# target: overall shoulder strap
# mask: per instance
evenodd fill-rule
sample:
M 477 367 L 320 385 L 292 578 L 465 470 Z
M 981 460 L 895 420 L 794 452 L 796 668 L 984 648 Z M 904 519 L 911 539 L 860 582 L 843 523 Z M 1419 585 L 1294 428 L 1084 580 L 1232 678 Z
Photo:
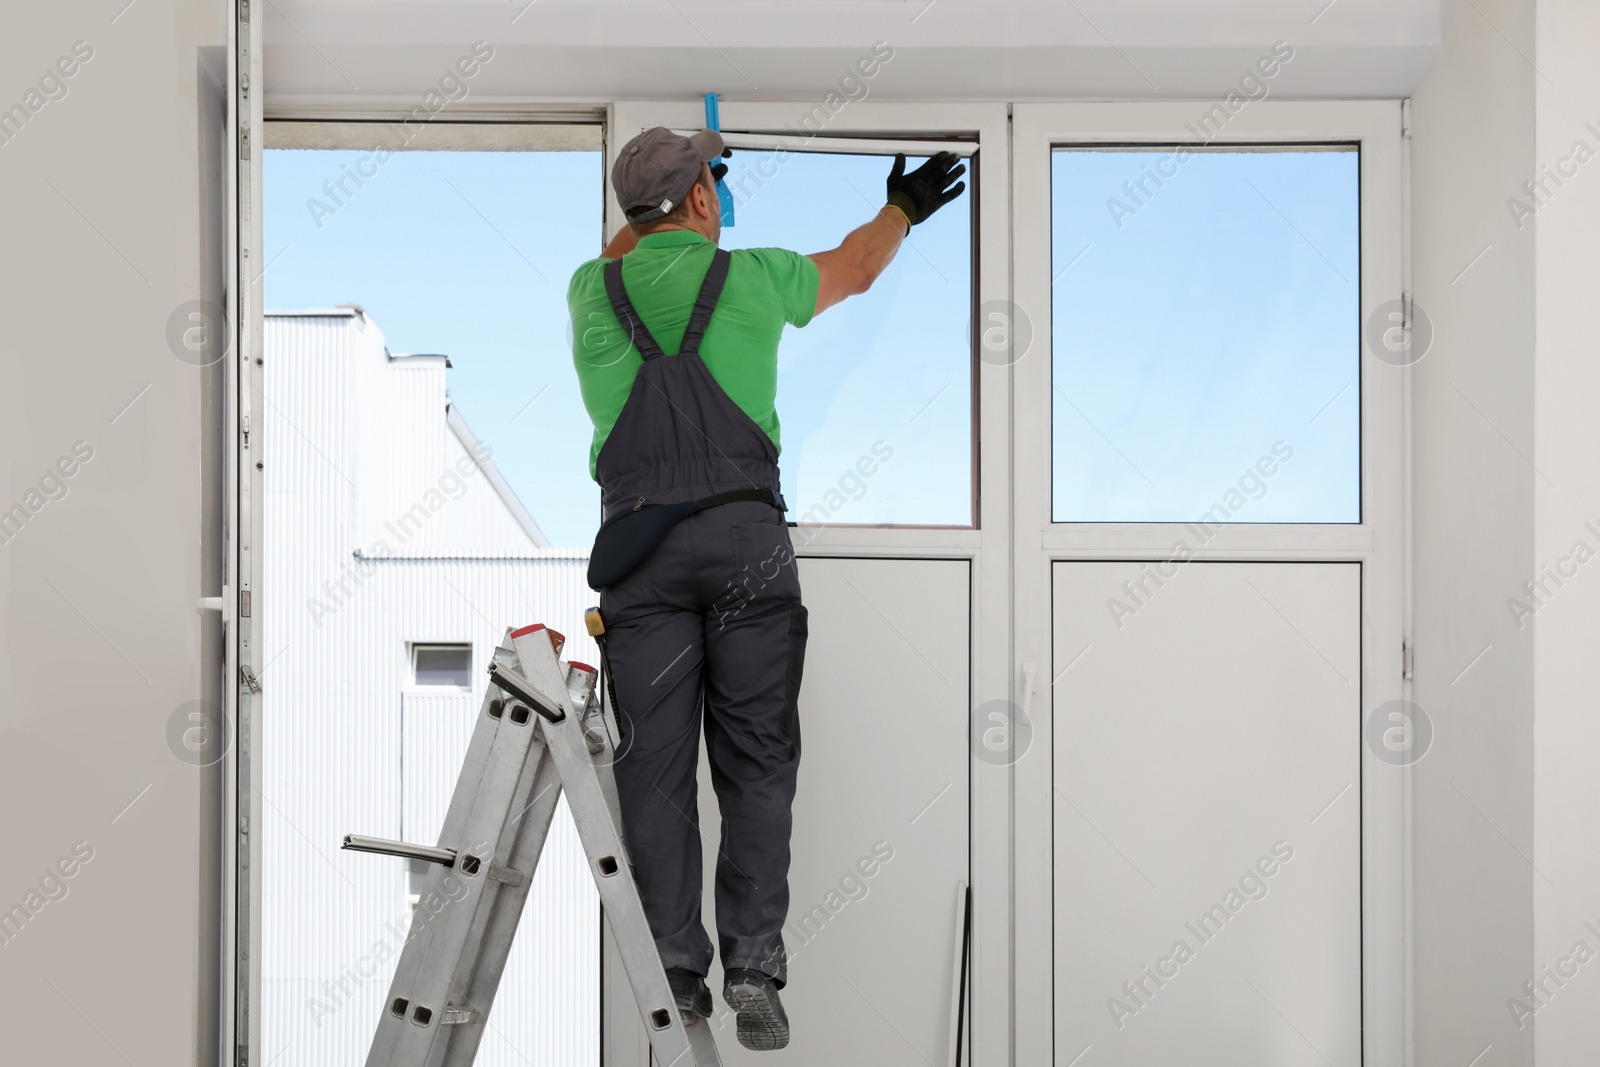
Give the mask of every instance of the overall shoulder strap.
M 679 349 L 679 355 L 697 353 L 701 341 L 721 294 L 728 272 L 731 256 L 726 249 L 717 248 L 700 289 Z
M 645 326 L 628 298 L 622 279 L 622 259 L 608 261 L 603 271 L 605 287 L 612 307 L 620 322 L 629 335 L 631 342 L 638 348 L 643 359 L 647 361 L 663 355 L 661 348 Z

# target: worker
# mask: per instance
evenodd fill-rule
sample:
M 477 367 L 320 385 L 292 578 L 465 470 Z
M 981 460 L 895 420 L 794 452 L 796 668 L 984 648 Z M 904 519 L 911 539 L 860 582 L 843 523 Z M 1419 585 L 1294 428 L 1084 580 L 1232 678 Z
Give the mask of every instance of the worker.
M 963 191 L 964 164 L 942 151 L 908 174 L 903 153 L 892 162 L 885 206 L 830 251 L 807 255 L 776 248 L 721 250 L 721 206 L 715 184 L 726 172 L 729 152 L 715 130 L 683 136 L 658 126 L 633 137 L 618 154 L 609 177 L 627 224 L 572 276 L 568 293 L 574 361 L 585 406 L 594 426 L 589 471 L 602 487 L 602 531 L 591 559 L 590 582 L 599 590 L 621 739 L 614 771 L 633 874 L 679 1011 L 709 1018 L 712 947 L 701 920 L 702 856 L 696 797 L 700 721 L 721 816 L 714 892 L 725 1000 L 737 1014 L 737 1038 L 747 1049 L 776 1050 L 788 1045 L 789 1024 L 778 994 L 788 980 L 782 929 L 788 912 L 791 812 L 802 740 L 797 704 L 808 629 L 778 470 L 777 351 L 785 323 L 800 327 L 849 296 L 866 292 L 892 260 L 909 231 Z

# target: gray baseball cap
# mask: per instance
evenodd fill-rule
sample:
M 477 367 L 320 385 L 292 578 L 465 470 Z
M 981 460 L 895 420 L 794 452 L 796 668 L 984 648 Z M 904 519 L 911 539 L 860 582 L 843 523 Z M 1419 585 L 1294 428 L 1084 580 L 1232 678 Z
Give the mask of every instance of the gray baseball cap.
M 720 158 L 725 145 L 718 131 L 703 130 L 686 137 L 659 126 L 647 130 L 630 140 L 621 150 L 612 168 L 611 179 L 619 203 L 630 223 L 640 224 L 656 220 L 668 215 L 699 178 L 702 165 Z

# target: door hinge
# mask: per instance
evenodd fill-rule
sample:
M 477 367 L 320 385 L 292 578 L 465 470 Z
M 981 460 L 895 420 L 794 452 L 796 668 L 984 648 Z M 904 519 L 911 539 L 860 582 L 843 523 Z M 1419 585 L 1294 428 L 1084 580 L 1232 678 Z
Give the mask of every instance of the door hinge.
M 240 674 L 241 680 L 251 693 L 261 693 L 261 685 L 248 664 L 240 666 Z
M 1407 680 L 1412 680 L 1414 676 L 1414 643 L 1408 639 L 1402 642 L 1402 679 Z

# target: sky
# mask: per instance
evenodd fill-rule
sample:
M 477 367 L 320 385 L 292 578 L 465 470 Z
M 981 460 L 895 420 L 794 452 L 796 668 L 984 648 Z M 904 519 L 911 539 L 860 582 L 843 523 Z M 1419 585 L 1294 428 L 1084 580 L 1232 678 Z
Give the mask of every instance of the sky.
M 1355 151 L 1202 151 L 1181 163 L 1167 152 L 1057 149 L 1052 156 L 1052 492 L 1054 521 L 1190 522 L 1223 501 L 1237 522 L 1359 522 L 1359 154 Z M 1123 184 L 1162 171 L 1173 176 L 1128 194 Z
M 582 405 L 571 363 L 565 303 L 566 282 L 577 265 L 600 251 L 602 178 L 599 152 L 398 152 L 332 214 L 316 216 L 306 203 L 314 197 L 330 203 L 321 187 L 364 152 L 269 149 L 264 160 L 265 306 L 274 310 L 360 304 L 383 333 L 391 353 L 440 353 L 451 357 L 447 386 L 451 399 L 545 534 L 559 547 L 588 547 L 598 523 L 599 494 L 586 469 L 591 425 Z
M 363 152 L 271 150 L 264 159 L 265 305 L 274 310 L 360 304 L 383 332 L 391 352 L 448 354 L 450 397 L 540 527 L 560 547 L 588 547 L 598 524 L 598 491 L 586 469 L 592 428 L 581 402 L 572 365 L 565 292 L 572 270 L 601 251 L 602 160 L 598 152 L 397 152 L 331 214 L 308 203 L 332 204 L 322 187 Z M 803 329 L 788 327 L 780 351 L 779 398 L 784 489 L 792 521 L 806 514 L 842 523 L 969 524 L 971 520 L 970 196 L 965 195 L 921 226 L 873 291 L 828 311 Z M 735 153 L 729 181 L 741 189 L 736 224 L 724 230 L 723 247 L 782 246 L 803 253 L 830 249 L 882 207 L 889 157 Z
M 1055 521 L 1190 521 L 1209 511 L 1245 480 L 1239 522 L 1359 522 L 1359 156 L 1355 151 L 1203 151 L 1179 164 L 1163 151 L 1057 149 L 1052 164 L 1052 513 Z M 588 547 L 598 524 L 598 490 L 586 471 L 591 433 L 572 366 L 565 293 L 571 272 L 602 247 L 603 160 L 598 152 L 398 152 L 331 214 L 310 207 L 358 152 L 271 150 L 265 160 L 266 304 L 272 310 L 361 304 L 396 353 L 445 353 L 450 396 L 538 524 L 559 547 Z M 971 174 L 967 193 L 919 226 L 873 289 L 786 333 L 778 355 L 782 461 L 790 521 L 967 526 L 972 518 Z M 738 219 L 723 235 L 723 247 L 782 246 L 805 254 L 833 247 L 882 206 L 889 156 L 743 151 L 729 159 Z M 1159 163 L 1172 177 L 1126 191 Z

